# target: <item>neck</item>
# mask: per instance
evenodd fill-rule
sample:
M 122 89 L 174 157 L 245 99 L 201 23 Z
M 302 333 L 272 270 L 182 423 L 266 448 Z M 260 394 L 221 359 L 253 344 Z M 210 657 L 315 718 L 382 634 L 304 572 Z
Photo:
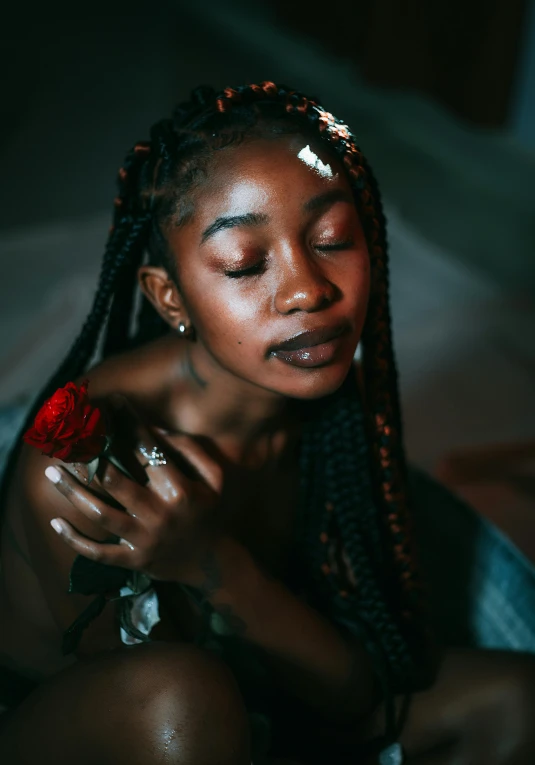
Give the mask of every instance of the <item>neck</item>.
M 291 434 L 295 433 L 297 422 L 291 400 L 241 379 L 222 368 L 200 344 L 177 339 L 180 344 L 179 363 L 176 368 L 176 377 L 171 396 L 171 418 L 176 428 L 208 437 L 219 445 L 221 449 L 238 461 L 258 464 L 263 463 L 283 452 Z

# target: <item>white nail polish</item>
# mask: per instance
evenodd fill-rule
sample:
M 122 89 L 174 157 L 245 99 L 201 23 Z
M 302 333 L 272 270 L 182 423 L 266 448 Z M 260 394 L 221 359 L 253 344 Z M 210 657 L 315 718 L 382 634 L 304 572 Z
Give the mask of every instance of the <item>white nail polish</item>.
M 50 524 L 55 531 L 60 535 L 63 531 L 63 527 L 61 523 L 58 519 L 51 519 Z
M 48 479 L 55 484 L 61 480 L 61 475 L 55 466 L 50 466 L 45 469 L 45 474 Z

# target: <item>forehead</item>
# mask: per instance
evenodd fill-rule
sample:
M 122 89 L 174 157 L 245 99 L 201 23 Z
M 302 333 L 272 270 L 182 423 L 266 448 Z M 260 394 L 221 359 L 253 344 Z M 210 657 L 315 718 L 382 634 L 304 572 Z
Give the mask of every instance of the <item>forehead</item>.
M 216 152 L 209 164 L 205 181 L 193 194 L 194 208 L 193 219 L 204 220 L 207 216 L 228 213 L 245 206 L 268 212 L 267 208 L 277 205 L 300 205 L 312 196 L 334 188 L 342 188 L 349 191 L 350 186 L 342 166 L 333 153 L 309 138 L 294 135 L 265 139 L 254 139 Z

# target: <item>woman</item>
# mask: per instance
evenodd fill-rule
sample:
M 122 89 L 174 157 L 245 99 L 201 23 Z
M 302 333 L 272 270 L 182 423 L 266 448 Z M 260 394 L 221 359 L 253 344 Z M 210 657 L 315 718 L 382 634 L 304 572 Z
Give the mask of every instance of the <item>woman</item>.
M 368 761 L 402 762 L 439 763 L 529 763 L 535 754 L 531 725 L 535 663 L 530 655 L 452 651 L 436 669 L 427 634 L 406 509 L 406 479 L 388 311 L 385 228 L 376 183 L 348 128 L 312 99 L 269 82 L 222 92 L 200 89 L 168 119 L 153 127 L 150 141 L 136 144 L 119 173 L 119 194 L 93 310 L 71 352 L 36 404 L 68 381 L 88 379 L 90 396 L 111 411 L 133 478 L 107 461 L 90 487 L 83 465 L 72 470 L 26 446 L 14 452 L 6 472 L 4 540 L 4 619 L 9 625 L 2 646 L 6 676 L 27 678 L 0 729 L 0 754 L 10 762 L 241 764 L 285 761 L 338 765 Z M 93 360 L 103 331 L 102 363 L 86 372 Z M 362 339 L 362 373 L 352 362 Z M 138 311 L 136 284 L 144 295 Z

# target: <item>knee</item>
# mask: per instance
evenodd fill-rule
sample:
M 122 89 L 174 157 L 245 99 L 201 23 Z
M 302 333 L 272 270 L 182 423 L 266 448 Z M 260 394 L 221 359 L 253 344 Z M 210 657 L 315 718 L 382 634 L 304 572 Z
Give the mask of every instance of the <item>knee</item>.
M 188 645 L 156 643 L 137 646 L 119 651 L 110 680 L 114 687 L 114 700 L 122 709 L 121 715 L 131 735 L 132 763 L 152 761 L 147 753 L 153 753 L 154 761 L 186 765 L 249 765 L 249 731 L 247 715 L 242 698 L 232 673 L 226 665 L 210 653 Z

